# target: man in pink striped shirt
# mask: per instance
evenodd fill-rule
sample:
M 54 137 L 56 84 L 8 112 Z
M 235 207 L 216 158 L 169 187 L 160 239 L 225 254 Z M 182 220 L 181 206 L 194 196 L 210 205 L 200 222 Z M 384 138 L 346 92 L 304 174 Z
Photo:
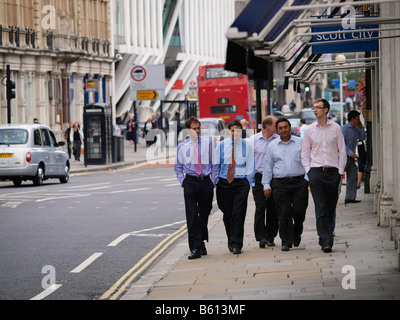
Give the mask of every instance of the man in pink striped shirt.
M 302 163 L 309 178 L 311 192 L 314 202 L 317 228 L 317 232 L 319 236 L 319 243 L 323 252 L 331 252 L 333 244 L 333 233 L 331 228 L 339 195 L 339 188 L 346 164 L 347 158 L 344 138 L 340 126 L 334 121 L 328 120 L 327 115 L 330 108 L 329 102 L 324 99 L 319 99 L 314 103 L 313 108 L 317 121 L 311 124 L 305 133 L 303 143 L 301 157 Z

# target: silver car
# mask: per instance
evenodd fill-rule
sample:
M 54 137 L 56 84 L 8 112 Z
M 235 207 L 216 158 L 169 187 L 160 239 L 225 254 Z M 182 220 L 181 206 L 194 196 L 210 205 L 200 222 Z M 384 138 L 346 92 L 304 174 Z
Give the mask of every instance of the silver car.
M 43 181 L 52 178 L 58 178 L 61 183 L 67 183 L 69 179 L 70 164 L 66 153 L 58 148 L 64 145 L 64 142 L 57 142 L 54 134 L 49 127 L 39 124 L 4 124 L 0 126 L 0 180 L 12 180 L 15 186 L 20 186 L 23 181 L 32 180 L 34 185 L 41 185 Z

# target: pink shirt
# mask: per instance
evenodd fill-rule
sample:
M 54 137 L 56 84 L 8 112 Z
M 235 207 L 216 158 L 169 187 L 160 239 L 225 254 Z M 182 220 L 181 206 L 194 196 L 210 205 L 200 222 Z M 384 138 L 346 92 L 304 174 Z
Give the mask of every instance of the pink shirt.
M 343 175 L 347 160 L 347 157 L 344 139 L 340 126 L 335 122 L 328 120 L 326 125 L 323 127 L 319 126 L 317 121 L 309 125 L 308 129 L 305 131 L 301 155 L 302 164 L 307 174 L 311 167 L 320 167 L 325 166 L 338 168 L 339 174 Z

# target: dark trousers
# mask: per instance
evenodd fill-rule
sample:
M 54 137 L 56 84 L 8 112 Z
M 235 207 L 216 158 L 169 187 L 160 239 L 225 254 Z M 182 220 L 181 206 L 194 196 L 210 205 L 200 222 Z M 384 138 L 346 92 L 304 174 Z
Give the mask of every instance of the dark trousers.
M 183 182 L 186 216 L 188 232 L 188 239 L 190 251 L 200 248 L 204 241 L 208 241 L 208 219 L 212 209 L 213 191 L 214 186 L 210 178 L 206 178 L 203 180 L 199 180 L 194 177 L 186 176 Z
M 81 142 L 80 140 L 76 141 L 76 139 L 73 144 L 73 155 L 74 153 L 75 160 L 79 160 L 80 158 Z
M 244 229 L 244 225 L 247 208 L 248 193 L 250 189 L 250 185 L 247 179 L 234 179 L 233 183 L 228 183 L 226 179 L 219 179 L 216 190 L 216 193 L 218 206 L 223 213 L 223 220 L 228 240 L 228 246 L 234 248 L 241 250 L 243 246 Z
M 261 182 L 262 178 L 262 175 L 257 173 L 255 177 L 255 185 L 252 189 L 253 196 L 255 203 L 254 230 L 256 241 L 260 241 L 264 239 L 272 241 L 277 236 L 279 227 L 276 212 L 274 197 L 266 198 L 264 194 L 263 186 Z
M 308 181 L 302 176 L 291 180 L 287 179 L 273 179 L 271 185 L 276 205 L 276 210 L 279 223 L 279 234 L 282 241 L 282 245 L 290 246 L 294 241 L 300 237 L 303 231 L 303 223 L 305 219 L 306 211 L 308 204 Z
M 325 172 L 320 168 L 311 168 L 308 173 L 310 184 L 310 188 L 315 206 L 316 223 L 317 231 L 319 238 L 319 244 L 322 246 L 333 245 L 333 237 L 332 224 L 334 219 L 335 211 L 339 195 L 338 193 L 338 189 L 341 178 L 336 167 Z

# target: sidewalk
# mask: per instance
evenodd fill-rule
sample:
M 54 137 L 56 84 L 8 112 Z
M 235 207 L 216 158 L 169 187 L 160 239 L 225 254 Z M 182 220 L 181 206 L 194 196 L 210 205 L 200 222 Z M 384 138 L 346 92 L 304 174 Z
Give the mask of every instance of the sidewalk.
M 344 186 L 337 206 L 336 235 L 332 253 L 321 252 L 315 226 L 314 206 L 311 194 L 301 243 L 299 247 L 286 252 L 280 250 L 281 243 L 279 237 L 275 238 L 276 247 L 260 249 L 254 238 L 253 228 L 254 202 L 250 191 L 245 228 L 244 246 L 242 255 L 234 255 L 228 251 L 226 237 L 222 219 L 222 214 L 219 210 L 210 217 L 210 241 L 207 246 L 208 255 L 196 260 L 187 260 L 188 250 L 187 237 L 183 238 L 168 255 L 128 289 L 122 300 L 186 300 L 190 299 L 231 300 L 307 299 L 400 299 L 400 274 L 398 270 L 398 255 L 389 238 L 388 228 L 377 227 L 377 218 L 373 211 L 373 194 L 363 194 L 362 187 L 357 194 L 362 203 L 344 205 Z M 354 273 L 341 268 L 349 265 L 354 267 L 356 288 L 345 290 L 342 286 L 342 281 L 348 285 L 354 283 L 349 280 Z

